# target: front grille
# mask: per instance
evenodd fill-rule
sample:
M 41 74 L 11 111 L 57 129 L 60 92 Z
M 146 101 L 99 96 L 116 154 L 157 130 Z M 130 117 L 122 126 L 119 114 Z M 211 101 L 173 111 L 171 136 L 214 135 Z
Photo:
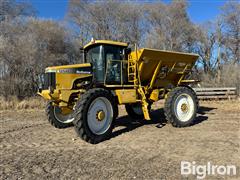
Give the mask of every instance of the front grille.
M 39 90 L 45 90 L 50 88 L 48 87 L 52 87 L 54 90 L 56 87 L 56 79 L 55 72 L 46 72 L 48 73 L 41 74 L 39 77 L 39 84 L 38 86 Z

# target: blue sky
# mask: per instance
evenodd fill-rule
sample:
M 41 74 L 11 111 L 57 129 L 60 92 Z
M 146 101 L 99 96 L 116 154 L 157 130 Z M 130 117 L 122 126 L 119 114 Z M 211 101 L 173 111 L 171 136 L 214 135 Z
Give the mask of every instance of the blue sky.
M 220 7 L 227 1 L 225 0 L 189 0 L 189 5 L 188 12 L 190 17 L 193 22 L 201 23 L 215 18 L 219 13 L 220 11 Z M 67 9 L 68 0 L 30 0 L 30 1 L 37 10 L 38 12 L 38 16 L 42 18 L 49 18 L 57 20 L 61 20 L 64 16 Z M 172 0 L 164 0 L 164 2 L 169 2 Z M 153 0 L 144 0 L 146 3 L 146 1 L 150 2 Z

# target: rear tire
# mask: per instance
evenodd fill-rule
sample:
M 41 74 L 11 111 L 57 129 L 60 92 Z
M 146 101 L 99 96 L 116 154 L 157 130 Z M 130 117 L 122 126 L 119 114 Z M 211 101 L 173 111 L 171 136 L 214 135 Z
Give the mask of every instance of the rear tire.
M 58 128 L 60 129 L 69 127 L 73 125 L 72 123 L 73 119 L 72 114 L 65 115 L 61 114 L 60 109 L 58 106 L 55 106 L 54 107 L 53 102 L 49 101 L 47 104 L 46 109 L 46 113 L 48 120 L 52 126 L 56 127 L 54 128 Z
M 80 138 L 87 142 L 94 144 L 98 143 L 111 137 L 112 131 L 114 127 L 114 122 L 118 113 L 118 107 L 114 97 L 110 92 L 104 89 L 97 88 L 99 89 L 91 89 L 81 96 L 81 97 L 77 103 L 74 114 L 74 123 L 75 129 Z
M 186 127 L 192 125 L 196 117 L 198 102 L 195 92 L 190 89 L 186 87 L 177 87 L 170 91 L 167 98 L 165 102 L 164 112 L 167 120 L 175 127 Z

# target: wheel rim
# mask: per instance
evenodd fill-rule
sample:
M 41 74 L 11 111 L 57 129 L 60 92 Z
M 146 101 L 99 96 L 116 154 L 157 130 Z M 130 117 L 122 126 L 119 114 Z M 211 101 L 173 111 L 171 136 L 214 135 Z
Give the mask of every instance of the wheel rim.
M 98 97 L 91 103 L 88 109 L 87 120 L 89 129 L 95 134 L 99 135 L 103 134 L 110 128 L 113 118 L 113 109 L 111 103 L 107 98 L 103 97 Z
M 139 115 L 143 115 L 143 113 L 141 105 L 132 105 L 132 108 L 135 114 Z
M 72 113 L 68 114 L 63 114 L 61 108 L 57 107 L 59 106 L 54 106 L 54 115 L 57 120 L 62 123 L 70 123 L 75 119 L 72 117 Z
M 194 113 L 194 109 L 195 107 L 194 102 L 191 96 L 187 94 L 182 94 L 178 96 L 174 104 L 174 111 L 176 116 L 180 121 L 185 122 L 189 121 L 192 117 Z

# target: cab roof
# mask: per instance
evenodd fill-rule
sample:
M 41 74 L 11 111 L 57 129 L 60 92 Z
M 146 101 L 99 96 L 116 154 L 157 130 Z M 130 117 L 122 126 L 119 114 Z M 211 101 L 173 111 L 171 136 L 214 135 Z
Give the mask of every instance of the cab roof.
M 115 41 L 107 40 L 93 40 L 91 41 L 87 44 L 84 46 L 84 50 L 85 49 L 93 45 L 100 44 L 104 44 L 113 45 L 126 47 L 129 45 L 127 43 Z

